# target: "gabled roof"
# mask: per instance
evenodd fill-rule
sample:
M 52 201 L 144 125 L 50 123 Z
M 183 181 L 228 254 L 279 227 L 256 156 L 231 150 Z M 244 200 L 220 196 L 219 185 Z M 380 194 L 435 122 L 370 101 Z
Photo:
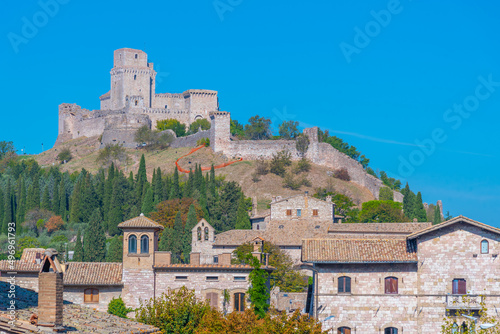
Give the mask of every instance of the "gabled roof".
M 416 247 L 410 242 L 404 239 L 305 239 L 302 243 L 302 261 L 314 263 L 417 263 L 417 258 Z
M 163 230 L 165 228 L 163 226 L 156 222 L 146 217 L 141 213 L 142 214 L 138 217 L 134 218 L 121 223 L 117 226 L 120 228 L 150 228 L 159 229 Z
M 471 219 L 461 215 L 444 222 L 429 227 L 420 231 L 411 234 L 406 237 L 409 239 L 413 239 L 421 236 L 426 234 L 457 223 L 466 223 L 483 229 L 495 233 L 500 234 L 500 229 L 491 226 Z
M 32 263 L 36 263 L 37 259 L 38 259 L 40 263 L 44 256 L 45 249 L 43 248 L 24 248 L 20 260 L 21 261 Z
M 284 198 L 282 198 L 280 199 L 270 203 L 271 205 L 282 202 L 287 201 L 290 199 L 298 197 L 306 197 L 306 195 L 304 194 L 299 194 Z M 315 197 L 307 195 L 307 196 L 309 200 L 313 200 L 329 204 L 334 204 L 333 202 L 329 202 L 325 200 L 319 199 Z
M 413 223 L 403 223 L 338 223 L 330 225 L 327 233 L 334 234 L 348 234 L 352 235 L 359 234 L 397 234 L 405 236 L 422 230 L 432 226 L 431 222 Z
M 192 232 L 196 231 L 199 226 L 203 225 L 204 227 L 208 227 L 212 229 L 214 228 L 203 218 L 192 228 Z
M 36 273 L 40 271 L 41 263 L 44 257 L 45 248 L 25 248 L 21 256 L 21 260 L 16 260 L 9 263 L 9 261 L 5 260 L 0 261 L 0 271 L 9 271 L 28 272 L 32 272 Z M 36 258 L 38 253 L 38 259 Z
M 109 285 L 113 286 L 122 285 L 122 263 L 88 262 L 69 262 L 63 277 L 64 285 L 94 285 L 98 286 Z

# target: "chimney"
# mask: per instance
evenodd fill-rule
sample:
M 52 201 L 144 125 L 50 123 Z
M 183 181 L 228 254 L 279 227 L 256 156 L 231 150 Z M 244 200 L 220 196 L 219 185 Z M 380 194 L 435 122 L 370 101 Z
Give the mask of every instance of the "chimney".
M 54 249 L 47 249 L 44 254 L 45 256 L 39 274 L 38 311 L 38 326 L 53 327 L 54 330 L 63 330 L 63 275 L 62 268 L 56 256 L 59 253 Z
M 193 265 L 200 265 L 200 254 L 198 251 L 197 253 L 191 252 L 190 255 L 190 264 Z
M 219 256 L 219 264 L 222 265 L 227 266 L 231 265 L 231 260 L 232 254 L 230 253 L 224 253 Z
M 156 251 L 155 254 L 155 265 L 171 265 L 171 252 L 169 251 Z

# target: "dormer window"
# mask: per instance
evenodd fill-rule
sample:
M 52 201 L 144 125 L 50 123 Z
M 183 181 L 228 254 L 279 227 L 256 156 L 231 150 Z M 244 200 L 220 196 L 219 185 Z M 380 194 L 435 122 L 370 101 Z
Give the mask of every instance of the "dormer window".
M 141 254 L 148 254 L 149 252 L 149 239 L 147 235 L 143 235 L 141 238 Z
M 482 240 L 481 243 L 481 254 L 488 254 L 489 252 L 489 242 L 486 240 Z
M 131 235 L 130 237 L 129 235 L 128 246 L 128 252 L 132 254 L 136 254 L 137 252 L 137 239 L 135 235 Z

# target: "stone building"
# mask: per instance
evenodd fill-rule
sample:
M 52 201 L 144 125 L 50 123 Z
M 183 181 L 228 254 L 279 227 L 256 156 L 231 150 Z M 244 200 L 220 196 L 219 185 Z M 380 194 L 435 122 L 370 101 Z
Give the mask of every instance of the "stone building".
M 268 215 L 252 219 L 252 230 L 232 230 L 217 234 L 212 226 L 203 219 L 192 229 L 192 250 L 202 254 L 200 263 L 209 264 L 215 264 L 223 254 L 232 253 L 239 245 L 259 239 L 275 244 L 290 255 L 295 262 L 299 264 L 303 238 L 310 238 L 328 235 L 328 230 L 333 225 L 338 225 L 341 218 L 334 215 L 334 204 L 329 197 L 324 201 L 311 196 L 307 193 L 286 198 L 274 197 L 270 204 L 270 211 Z
M 314 310 L 327 328 L 332 328 L 339 333 L 439 333 L 446 313 L 455 316 L 458 327 L 465 319 L 459 316 L 462 310 L 478 311 L 483 300 L 491 316 L 496 316 L 495 310 L 500 300 L 498 254 L 500 250 L 500 229 L 460 216 L 443 223 L 425 228 L 423 224 L 400 223 L 378 224 L 343 224 L 342 228 L 330 229 L 330 238 L 315 238 L 302 240 L 302 254 L 303 268 L 307 268 L 314 272 L 315 287 Z M 462 295 L 470 298 L 468 303 L 462 303 Z
M 218 95 L 215 90 L 193 89 L 180 93 L 156 93 L 155 89 L 157 73 L 154 69 L 153 63 L 149 62 L 147 54 L 140 50 L 123 48 L 114 51 L 113 66 L 110 72 L 111 82 L 110 91 L 100 97 L 100 110 L 91 110 L 83 109 L 76 104 L 64 103 L 59 106 L 59 131 L 56 146 L 69 140 L 84 136 L 89 137 L 102 135 L 102 143 L 122 144 L 127 147 L 135 147 L 134 139 L 134 132 L 142 126 L 146 125 L 155 129 L 157 120 L 176 119 L 187 125 L 201 118 L 209 119 L 210 112 L 218 111 L 219 107 Z

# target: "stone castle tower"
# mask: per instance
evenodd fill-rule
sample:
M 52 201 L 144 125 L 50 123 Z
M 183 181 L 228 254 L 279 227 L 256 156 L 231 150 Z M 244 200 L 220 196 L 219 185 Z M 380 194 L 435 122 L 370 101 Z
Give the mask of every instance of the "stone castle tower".
M 102 145 L 109 143 L 121 144 L 127 147 L 136 147 L 133 139 L 135 131 L 141 126 L 146 125 L 155 129 L 157 121 L 168 119 L 176 119 L 187 126 L 196 120 L 201 118 L 210 119 L 210 114 L 219 110 L 218 91 L 199 89 L 193 89 L 178 93 L 156 93 L 156 72 L 146 53 L 140 50 L 125 48 L 114 50 L 113 66 L 110 72 L 111 86 L 109 91 L 100 97 L 100 110 L 86 110 L 75 104 L 64 103 L 59 106 L 59 131 L 56 145 L 80 137 L 102 136 Z

